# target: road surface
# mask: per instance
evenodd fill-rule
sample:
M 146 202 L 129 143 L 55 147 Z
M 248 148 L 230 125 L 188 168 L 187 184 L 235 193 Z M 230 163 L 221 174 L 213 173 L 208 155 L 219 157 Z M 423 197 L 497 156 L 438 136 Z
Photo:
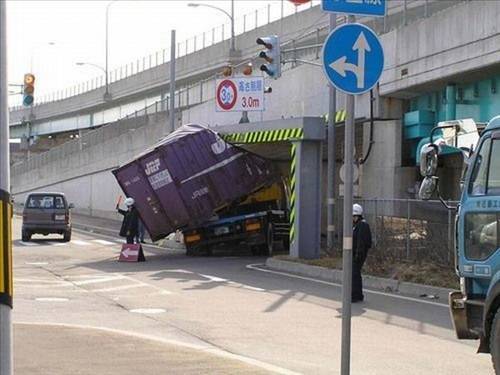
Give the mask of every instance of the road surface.
M 340 366 L 341 288 L 337 285 L 271 272 L 262 267 L 265 259 L 246 254 L 208 257 L 186 257 L 183 253 L 146 246 L 147 263 L 117 263 L 121 242 L 119 238 L 75 231 L 71 243 L 60 242 L 58 237 L 35 236 L 31 243 L 20 242 L 20 219 L 14 218 L 14 270 L 15 294 L 13 318 L 15 325 L 15 369 L 17 375 L 46 374 L 157 374 L 161 373 L 200 374 L 269 373 L 338 374 Z M 352 336 L 352 374 L 441 374 L 493 374 L 489 356 L 476 354 L 476 342 L 455 341 L 446 305 L 435 301 L 419 300 L 377 292 L 367 292 L 365 303 L 353 305 Z

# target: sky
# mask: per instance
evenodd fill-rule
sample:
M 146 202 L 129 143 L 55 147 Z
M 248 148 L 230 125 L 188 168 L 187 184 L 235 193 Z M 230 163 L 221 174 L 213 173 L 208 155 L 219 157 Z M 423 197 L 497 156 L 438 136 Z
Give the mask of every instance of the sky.
M 9 83 L 16 84 L 22 83 L 23 75 L 29 71 L 36 75 L 35 97 L 50 93 L 102 75 L 99 69 L 90 65 L 76 66 L 76 62 L 88 62 L 104 67 L 105 63 L 105 14 L 109 0 L 89 0 L 85 1 L 73 0 L 43 1 L 7 0 L 8 78 Z M 110 70 L 161 50 L 170 48 L 170 30 L 176 29 L 178 42 L 203 33 L 224 24 L 229 34 L 229 18 L 219 11 L 205 7 L 190 8 L 186 5 L 190 2 L 204 3 L 222 8 L 229 12 L 231 8 L 231 0 L 117 0 L 109 6 L 109 64 Z M 278 17 L 281 11 L 281 0 L 235 0 L 235 18 L 236 28 L 242 28 L 244 14 L 248 14 L 247 25 L 255 24 L 255 10 L 260 9 L 260 22 L 265 22 L 267 18 L 267 8 L 269 3 L 273 17 Z M 288 0 L 284 0 L 285 15 L 294 12 L 296 8 Z M 10 105 L 18 104 L 21 99 L 19 95 L 10 96 Z

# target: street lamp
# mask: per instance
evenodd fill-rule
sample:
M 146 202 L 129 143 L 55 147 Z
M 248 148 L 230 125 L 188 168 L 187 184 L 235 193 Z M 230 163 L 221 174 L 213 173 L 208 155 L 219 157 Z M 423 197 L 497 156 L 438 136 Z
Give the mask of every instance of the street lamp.
M 199 7 L 201 6 L 211 8 L 219 11 L 223 13 L 228 17 L 230 18 L 231 24 L 231 44 L 230 51 L 233 52 L 235 51 L 235 42 L 234 21 L 234 0 L 231 0 L 231 14 L 228 13 L 228 12 L 221 8 L 212 5 L 200 3 L 188 3 L 187 6 L 190 7 Z
M 108 3 L 106 7 L 105 18 L 105 82 L 106 90 L 104 98 L 105 100 L 109 100 L 110 98 L 110 94 L 108 89 L 109 87 L 108 75 L 109 69 L 109 10 L 111 5 L 115 3 L 120 0 L 113 0 Z
M 109 93 L 109 85 L 107 77 L 107 69 L 99 65 L 93 63 L 87 62 L 77 62 L 75 63 L 77 66 L 81 66 L 88 65 L 94 67 L 104 72 L 105 76 L 106 76 L 105 85 L 105 92 L 104 96 L 105 100 L 108 100 L 110 96 Z

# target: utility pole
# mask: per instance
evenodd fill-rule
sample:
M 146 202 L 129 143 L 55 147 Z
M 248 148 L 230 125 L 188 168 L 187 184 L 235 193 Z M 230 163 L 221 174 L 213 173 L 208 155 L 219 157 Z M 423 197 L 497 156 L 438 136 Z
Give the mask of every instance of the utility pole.
M 328 206 L 327 215 L 327 247 L 329 251 L 333 251 L 334 244 L 335 228 L 335 181 L 336 177 L 335 162 L 335 158 L 336 154 L 335 149 L 335 133 L 336 111 L 336 88 L 329 82 L 329 102 L 328 125 L 328 153 L 327 176 L 327 208 Z M 330 33 L 336 26 L 336 13 L 330 13 Z
M 170 69 L 170 107 L 169 114 L 170 126 L 167 133 L 175 131 L 175 78 L 176 80 L 175 71 L 176 49 L 176 30 L 171 30 L 171 46 Z
M 10 199 L 9 142 L 8 111 L 7 57 L 6 18 L 6 1 L 0 1 L 0 375 L 13 375 L 13 341 L 11 316 L 12 304 L 12 258 L 11 227 L 12 207 Z

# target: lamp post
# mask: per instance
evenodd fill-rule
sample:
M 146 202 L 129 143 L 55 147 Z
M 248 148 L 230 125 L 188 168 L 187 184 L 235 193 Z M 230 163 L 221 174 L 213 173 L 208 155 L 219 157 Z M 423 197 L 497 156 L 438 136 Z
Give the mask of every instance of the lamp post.
M 113 4 L 120 0 L 112 0 L 107 4 L 105 14 L 105 70 L 104 68 L 105 76 L 105 84 L 106 90 L 104 95 L 104 99 L 108 101 L 111 97 L 109 91 L 109 79 L 108 75 L 109 71 L 109 10 L 112 4 Z M 88 64 L 91 65 L 93 64 Z
M 234 0 L 231 0 L 231 13 L 229 13 L 223 9 L 212 5 L 200 3 L 188 3 L 187 5 L 190 7 L 201 7 L 199 6 L 211 8 L 219 11 L 223 13 L 228 17 L 230 18 L 231 24 L 231 44 L 230 51 L 233 52 L 235 51 L 235 41 L 234 20 Z
M 105 91 L 104 98 L 105 100 L 109 100 L 110 98 L 109 90 L 108 73 L 107 69 L 99 65 L 93 63 L 87 62 L 76 62 L 76 65 L 81 66 L 88 65 L 96 68 L 104 72 L 106 78 L 105 83 Z

